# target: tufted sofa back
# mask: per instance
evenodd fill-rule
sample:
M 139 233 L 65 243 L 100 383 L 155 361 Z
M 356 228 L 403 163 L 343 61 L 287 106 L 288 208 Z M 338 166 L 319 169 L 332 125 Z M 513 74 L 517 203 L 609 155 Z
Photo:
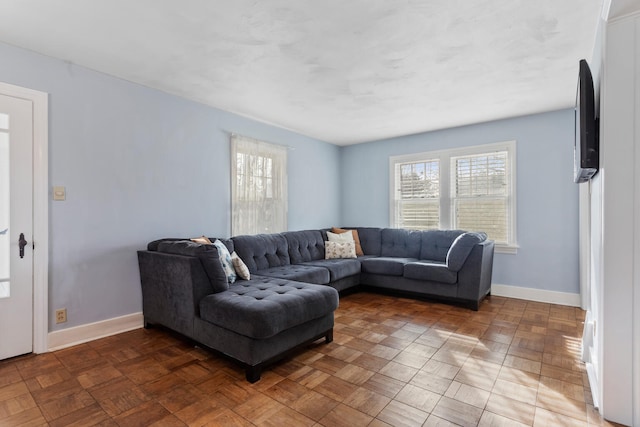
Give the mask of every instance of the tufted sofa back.
M 315 260 L 324 259 L 325 255 L 325 251 L 324 242 L 325 238 L 320 230 L 308 230 L 306 231 L 295 231 L 282 233 L 286 240 L 288 245 L 288 249 L 291 263 L 296 264 Z
M 428 230 L 422 232 L 421 246 L 419 258 L 423 260 L 431 260 L 445 263 L 449 249 L 457 237 L 464 233 L 464 231 L 458 230 Z
M 402 229 L 384 228 L 381 232 L 381 256 L 385 257 L 389 256 L 407 258 L 420 258 L 422 232 L 418 231 Z
M 418 231 L 403 229 L 367 227 L 342 227 L 346 229 L 356 229 L 365 255 L 404 257 L 445 262 L 449 249 L 457 237 L 465 232 L 460 230 L 438 230 Z
M 252 273 L 259 270 L 291 264 L 288 249 L 288 242 L 282 234 L 260 234 L 258 235 L 247 235 L 232 237 L 233 243 L 238 256 L 242 259 Z
M 357 228 L 365 255 L 374 255 L 413 258 L 442 262 L 446 262 L 448 252 L 453 242 L 465 231 L 459 230 L 434 230 L 420 231 L 390 228 L 361 228 Z

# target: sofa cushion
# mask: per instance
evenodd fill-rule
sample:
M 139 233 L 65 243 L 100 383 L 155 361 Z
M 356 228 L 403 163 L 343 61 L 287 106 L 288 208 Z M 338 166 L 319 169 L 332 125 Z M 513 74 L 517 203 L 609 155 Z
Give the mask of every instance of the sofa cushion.
M 488 238 L 485 233 L 470 232 L 466 232 L 457 237 L 452 244 L 446 256 L 446 264 L 449 269 L 456 272 L 460 270 L 475 245 L 484 241 Z
M 357 259 L 330 259 L 328 260 L 322 260 L 312 261 L 302 264 L 304 265 L 308 265 L 325 268 L 329 271 L 330 276 L 330 280 L 332 283 L 341 279 L 359 274 L 361 270 L 361 262 Z
M 219 259 L 219 253 L 217 249 L 214 245 L 197 243 L 186 240 L 166 240 L 158 242 L 155 246 L 158 252 L 195 257 L 199 258 L 208 277 L 213 292 L 220 292 L 228 289 L 228 280 Z
M 251 338 L 264 339 L 275 335 L 283 331 L 333 312 L 338 306 L 338 294 L 336 290 L 327 286 L 321 286 L 273 278 L 255 277 L 252 281 L 239 280 L 225 292 L 206 296 L 200 303 L 200 314 L 202 319 L 218 326 Z
M 381 256 L 386 257 L 395 257 L 414 258 L 418 259 L 420 257 L 421 243 L 421 238 L 422 232 L 418 231 L 401 229 L 386 228 L 381 230 Z
M 424 261 L 408 262 L 404 267 L 404 277 L 411 279 L 422 280 L 454 284 L 457 282 L 457 272 L 451 271 L 446 264 L 442 263 Z
M 404 265 L 410 262 L 417 261 L 416 258 L 385 257 L 384 257 L 375 257 L 371 258 L 361 259 L 362 272 L 366 273 L 387 275 L 402 276 L 404 272 Z
M 362 249 L 364 255 L 374 255 L 379 256 L 381 253 L 381 229 L 374 227 L 356 227 L 358 228 L 349 227 L 349 229 L 353 229 L 357 230 L 360 242 Z
M 261 270 L 256 271 L 255 274 L 265 276 L 285 279 L 322 285 L 330 283 L 330 276 L 329 271 L 325 268 L 309 265 L 295 264 L 293 265 L 288 265 Z
M 290 264 L 297 264 L 308 261 L 323 259 L 325 251 L 324 244 L 324 239 L 322 233 L 318 230 L 309 230 L 305 231 L 298 231 L 281 233 L 287 241 L 290 260 Z
M 249 235 L 237 236 L 232 238 L 235 249 L 238 255 L 244 262 L 252 273 L 254 273 L 259 270 L 264 270 L 273 267 L 278 267 L 291 264 L 288 249 L 287 239 L 281 234 L 260 234 L 258 235 Z
M 427 260 L 441 262 L 445 262 L 449 248 L 450 248 L 456 238 L 465 232 L 460 230 L 429 230 L 421 232 L 421 248 L 419 258 L 422 260 Z

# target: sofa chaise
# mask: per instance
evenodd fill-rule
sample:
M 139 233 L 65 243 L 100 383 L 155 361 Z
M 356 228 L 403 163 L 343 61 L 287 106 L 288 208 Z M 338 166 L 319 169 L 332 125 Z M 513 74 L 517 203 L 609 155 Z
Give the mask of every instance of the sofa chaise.
M 355 290 L 364 287 L 444 300 L 464 304 L 477 311 L 484 297 L 490 293 L 494 245 L 483 233 L 471 233 L 458 230 L 415 231 L 389 228 L 357 227 L 348 230 L 356 230 L 363 255 L 357 257 L 326 259 L 325 244 L 329 230 L 309 230 L 235 237 L 220 240 L 231 254 L 235 252 L 244 263 L 250 274 L 250 280 L 239 279 L 230 284 L 219 259 L 220 253 L 214 245 L 196 243 L 189 240 L 172 238 L 156 240 L 147 245 L 147 250 L 138 251 L 143 299 L 144 326 L 162 325 L 240 362 L 245 366 L 247 381 L 258 381 L 263 367 L 302 345 L 323 338 L 330 343 L 333 337 L 333 314 L 338 305 L 338 291 Z

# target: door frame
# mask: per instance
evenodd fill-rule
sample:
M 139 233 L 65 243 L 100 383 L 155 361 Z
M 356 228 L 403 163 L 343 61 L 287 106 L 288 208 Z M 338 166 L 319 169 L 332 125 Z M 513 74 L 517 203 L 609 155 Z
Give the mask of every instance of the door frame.
M 24 99 L 31 101 L 33 106 L 33 243 L 34 247 L 33 256 L 33 353 L 43 353 L 49 351 L 48 342 L 48 260 L 49 249 L 48 210 L 49 189 L 48 176 L 48 94 L 46 93 L 6 83 L 0 82 L 0 93 L 12 97 Z

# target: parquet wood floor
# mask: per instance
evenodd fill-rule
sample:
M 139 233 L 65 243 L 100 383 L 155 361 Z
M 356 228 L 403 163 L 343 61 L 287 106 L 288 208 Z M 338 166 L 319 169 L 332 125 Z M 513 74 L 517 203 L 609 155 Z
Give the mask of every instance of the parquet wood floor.
M 25 356 L 0 362 L 0 426 L 351 426 L 593 426 L 614 425 L 602 420 L 593 406 L 585 370 L 579 358 L 584 312 L 575 308 L 490 296 L 478 312 L 437 303 L 366 293 L 344 296 L 336 313 L 334 341 L 327 345 L 321 340 L 265 371 L 261 380 L 253 385 L 245 381 L 243 368 L 162 330 L 136 330 L 46 354 Z

